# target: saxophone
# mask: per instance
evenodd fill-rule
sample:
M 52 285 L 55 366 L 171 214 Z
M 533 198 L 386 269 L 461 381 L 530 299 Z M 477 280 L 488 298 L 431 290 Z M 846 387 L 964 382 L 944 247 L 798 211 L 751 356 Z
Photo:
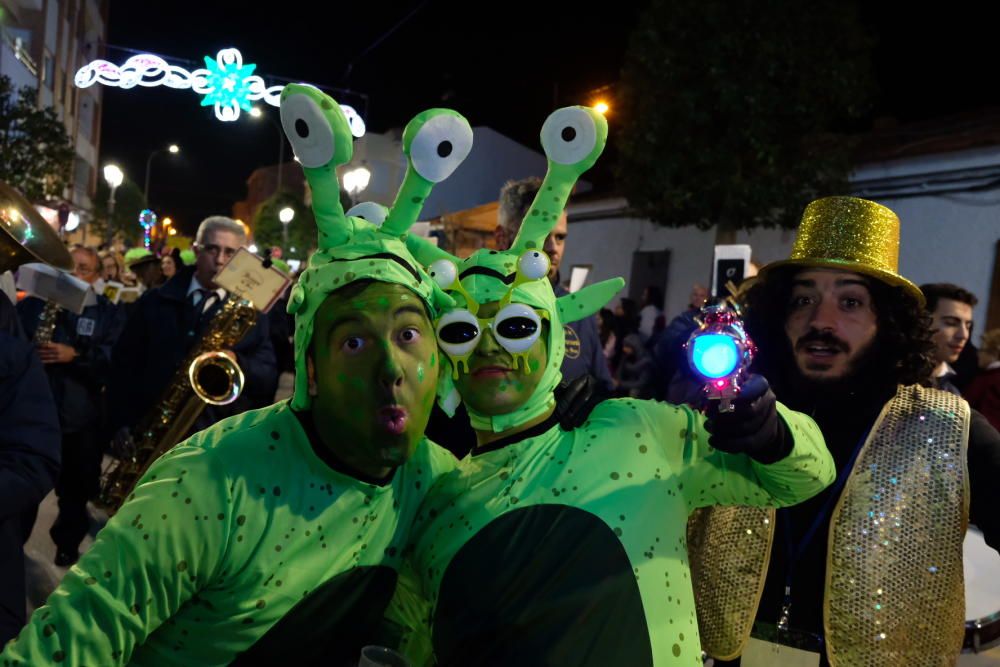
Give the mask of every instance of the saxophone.
M 59 313 L 62 309 L 59 305 L 52 301 L 47 301 L 39 317 L 39 321 L 34 334 L 33 341 L 36 346 L 41 346 L 51 344 Z
M 257 313 L 250 301 L 232 295 L 213 318 L 207 329 L 180 366 L 158 402 L 132 432 L 133 452 L 111 463 L 102 475 L 100 490 L 95 504 L 113 515 L 151 464 L 186 435 L 207 404 L 226 405 L 236 400 L 242 391 L 244 383 L 243 372 L 235 362 L 221 350 L 230 348 L 243 338 L 256 321 Z

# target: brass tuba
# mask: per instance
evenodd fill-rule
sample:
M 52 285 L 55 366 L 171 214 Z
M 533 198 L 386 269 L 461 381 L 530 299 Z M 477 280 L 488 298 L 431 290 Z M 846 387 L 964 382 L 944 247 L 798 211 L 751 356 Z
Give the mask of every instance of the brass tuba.
M 23 264 L 34 262 L 45 263 L 60 269 L 72 270 L 73 265 L 72 257 L 54 229 L 50 226 L 29 201 L 13 188 L 0 180 L 0 273 L 15 269 Z
M 111 463 L 103 473 L 96 505 L 114 514 L 152 463 L 184 437 L 207 405 L 224 405 L 235 401 L 243 390 L 244 375 L 237 363 L 221 350 L 229 349 L 243 338 L 256 321 L 257 313 L 251 302 L 232 293 L 213 318 L 200 340 L 196 343 L 180 366 L 158 402 L 132 432 L 134 452 Z

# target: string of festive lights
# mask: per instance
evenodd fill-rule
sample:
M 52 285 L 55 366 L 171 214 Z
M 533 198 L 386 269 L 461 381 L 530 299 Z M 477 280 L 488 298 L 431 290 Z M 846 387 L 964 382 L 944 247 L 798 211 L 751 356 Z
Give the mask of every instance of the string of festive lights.
M 169 63 L 161 57 L 151 54 L 139 54 L 131 56 L 120 66 L 105 60 L 95 60 L 81 67 L 75 74 L 74 80 L 76 87 L 83 88 L 98 84 L 125 89 L 164 86 L 180 90 L 189 89 L 202 96 L 201 106 L 214 106 L 216 116 L 220 121 L 229 122 L 237 120 L 243 111 L 250 112 L 255 101 L 262 101 L 272 106 L 279 106 L 282 86 L 267 86 L 263 78 L 255 73 L 256 64 L 245 64 L 240 50 L 233 48 L 221 49 L 214 60 L 208 56 L 204 57 L 205 67 L 191 71 Z M 355 138 L 365 134 L 365 124 L 354 108 L 341 104 Z

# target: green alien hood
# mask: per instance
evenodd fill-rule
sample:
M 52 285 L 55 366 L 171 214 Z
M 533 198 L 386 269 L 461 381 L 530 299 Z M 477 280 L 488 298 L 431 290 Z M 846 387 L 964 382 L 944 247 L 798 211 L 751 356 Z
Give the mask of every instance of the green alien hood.
M 454 303 L 427 274 L 405 245 L 405 240 L 434 184 L 447 178 L 468 155 L 472 144 L 472 131 L 467 121 L 453 110 L 433 109 L 419 114 L 406 126 L 403 137 L 403 150 L 407 157 L 407 171 L 394 203 L 383 220 L 375 221 L 346 216 L 341 205 L 336 168 L 351 161 L 353 148 L 351 131 L 339 104 L 319 90 L 307 85 L 291 84 L 282 89 L 280 110 L 282 125 L 309 182 L 318 232 L 318 248 L 290 294 L 288 312 L 295 315 L 295 385 L 291 406 L 301 411 L 310 407 L 306 360 L 312 337 L 315 313 L 328 295 L 335 290 L 356 281 L 367 279 L 399 284 L 410 288 L 420 297 L 434 317 Z
M 608 124 L 602 115 L 586 107 L 567 107 L 553 112 L 543 125 L 540 138 L 548 160 L 547 173 L 510 249 L 505 251 L 482 249 L 462 261 L 419 237 L 408 236 L 407 246 L 439 285 L 455 299 L 456 306 L 441 314 L 436 324 L 440 345 L 452 367 L 452 373 L 442 372 L 438 393 L 442 408 L 452 415 L 460 400 L 454 386 L 460 366 L 466 366 L 478 339 L 464 345 L 447 345 L 441 334 L 446 327 L 459 326 L 478 331 L 477 312 L 480 304 L 497 301 L 501 304 L 496 320 L 509 316 L 531 321 L 539 328 L 543 318 L 549 322 L 548 361 L 544 369 L 529 369 L 527 362 L 528 345 L 521 351 L 516 340 L 498 341 L 530 372 L 543 372 L 543 377 L 531 397 L 516 411 L 491 417 L 468 409 L 474 429 L 501 432 L 525 423 L 544 413 L 554 405 L 554 391 L 561 379 L 561 366 L 565 353 L 564 324 L 584 318 L 596 312 L 624 286 L 624 281 L 617 277 L 557 299 L 547 276 L 550 263 L 542 249 L 548 234 L 557 223 L 578 178 L 597 161 L 606 143 Z

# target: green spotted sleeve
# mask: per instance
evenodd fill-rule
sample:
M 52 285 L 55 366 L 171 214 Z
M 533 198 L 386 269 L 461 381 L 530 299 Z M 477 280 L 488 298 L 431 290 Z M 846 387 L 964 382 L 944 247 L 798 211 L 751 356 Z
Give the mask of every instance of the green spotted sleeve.
M 650 403 L 646 414 L 663 445 L 671 466 L 680 479 L 679 488 L 690 509 L 711 505 L 787 506 L 801 502 L 815 495 L 832 483 L 835 477 L 835 466 L 818 426 L 806 415 L 793 411 L 778 403 L 777 410 L 789 429 L 794 441 L 793 449 L 785 458 L 770 464 L 762 464 L 743 454 L 730 454 L 716 450 L 708 444 L 710 434 L 705 428 L 705 416 L 686 407 Z
M 152 466 L 128 501 L 99 533 L 92 548 L 69 571 L 43 606 L 36 610 L 18 637 L 7 644 L 0 657 L 0 665 L 20 665 L 38 667 L 47 665 L 106 666 L 127 664 L 137 647 L 214 577 L 226 554 L 232 507 L 226 476 L 212 451 L 185 444 L 176 447 Z

